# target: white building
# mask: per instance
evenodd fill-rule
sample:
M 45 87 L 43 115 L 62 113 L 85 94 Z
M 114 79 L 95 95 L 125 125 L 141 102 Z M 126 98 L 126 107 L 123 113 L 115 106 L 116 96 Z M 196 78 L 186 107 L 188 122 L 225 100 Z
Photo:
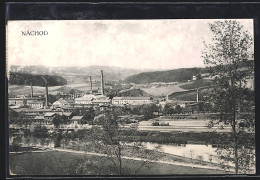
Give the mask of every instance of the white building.
M 54 102 L 53 105 L 53 107 L 60 107 L 64 105 L 68 105 L 68 102 L 66 101 L 62 98 L 58 99 L 60 100 Z
M 97 95 L 91 94 L 87 94 L 83 96 L 75 99 L 75 103 L 78 104 L 97 104 L 99 100 L 101 104 L 103 100 L 106 105 L 108 99 L 110 104 L 110 99 L 109 101 L 108 97 L 105 96 L 100 94 L 95 94 Z
M 39 101 L 35 100 L 33 101 L 27 102 L 28 106 L 35 109 L 40 109 L 44 108 L 45 102 L 43 101 Z
M 112 100 L 112 104 L 115 105 L 136 105 L 149 104 L 153 103 L 153 98 L 149 97 L 114 97 Z

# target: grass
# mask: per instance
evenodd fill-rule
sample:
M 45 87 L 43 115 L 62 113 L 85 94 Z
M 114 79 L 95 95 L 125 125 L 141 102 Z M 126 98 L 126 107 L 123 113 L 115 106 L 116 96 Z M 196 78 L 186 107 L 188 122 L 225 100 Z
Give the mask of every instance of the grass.
M 171 94 L 169 98 L 172 99 L 183 101 L 196 101 L 197 99 L 197 94 L 195 89 L 191 89 L 193 90 L 178 92 Z M 208 91 L 208 89 L 203 89 L 199 90 L 199 92 L 200 94 Z
M 106 175 L 117 174 L 112 168 L 107 167 L 113 167 L 112 163 L 105 157 L 100 157 L 89 155 L 79 154 L 75 154 L 66 152 L 48 151 L 50 152 L 37 153 L 15 154 L 10 154 L 9 160 L 11 172 L 17 175 L 86 175 L 87 173 L 91 175 Z M 151 175 L 190 174 L 219 174 L 224 173 L 224 171 L 214 170 L 210 170 L 199 168 L 186 167 L 173 165 L 161 164 L 156 163 L 152 163 L 149 167 L 141 169 L 136 175 Z M 144 162 L 140 161 L 127 160 L 123 159 L 123 166 L 126 171 L 125 172 L 126 175 L 135 175 L 134 171 Z M 77 172 L 77 167 L 82 164 L 85 164 L 84 168 Z
M 212 85 L 212 81 L 210 80 L 201 79 L 199 80 L 193 81 L 193 82 L 188 84 L 182 85 L 179 87 L 187 90 L 198 88 L 196 87 L 201 87 L 210 86 Z
M 185 90 L 181 88 L 177 85 L 173 86 L 164 87 L 154 88 L 141 88 L 141 90 L 145 91 L 147 93 L 152 95 L 153 96 L 159 96 L 171 94 L 175 92 L 178 92 L 183 91 Z

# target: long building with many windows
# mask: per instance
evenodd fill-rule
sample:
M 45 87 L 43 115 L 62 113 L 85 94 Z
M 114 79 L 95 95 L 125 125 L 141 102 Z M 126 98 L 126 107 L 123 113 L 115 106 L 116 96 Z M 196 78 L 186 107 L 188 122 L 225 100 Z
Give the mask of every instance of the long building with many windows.
M 115 105 L 138 105 L 149 104 L 153 103 L 153 98 L 151 97 L 114 97 L 112 100 L 112 104 Z

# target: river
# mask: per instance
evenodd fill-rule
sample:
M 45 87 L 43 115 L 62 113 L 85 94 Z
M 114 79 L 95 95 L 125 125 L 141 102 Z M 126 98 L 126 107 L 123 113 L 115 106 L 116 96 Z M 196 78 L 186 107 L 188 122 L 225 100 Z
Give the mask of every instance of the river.
M 221 154 L 225 154 L 228 152 L 227 151 L 223 149 L 219 149 L 216 147 L 211 146 L 213 145 L 195 144 L 185 144 L 181 145 L 169 144 L 162 144 L 147 142 L 141 142 L 142 146 L 150 150 L 155 150 L 158 145 L 162 151 L 162 152 L 178 156 L 194 159 L 209 162 L 220 164 L 224 163 L 223 162 L 220 158 L 220 154 L 216 153 L 220 150 Z M 49 140 L 45 141 L 44 146 L 45 147 L 53 148 L 54 146 L 53 140 Z M 34 141 L 32 137 L 31 141 L 31 145 L 41 146 L 41 143 L 38 141 Z M 230 162 L 225 162 L 225 165 L 228 165 L 234 167 L 234 163 L 229 161 Z M 26 139 L 22 137 L 22 144 L 26 146 Z M 251 165 L 251 169 L 255 169 L 255 165 Z M 11 136 L 10 139 L 10 143 L 11 143 L 13 139 Z M 129 143 L 130 146 L 133 143 Z

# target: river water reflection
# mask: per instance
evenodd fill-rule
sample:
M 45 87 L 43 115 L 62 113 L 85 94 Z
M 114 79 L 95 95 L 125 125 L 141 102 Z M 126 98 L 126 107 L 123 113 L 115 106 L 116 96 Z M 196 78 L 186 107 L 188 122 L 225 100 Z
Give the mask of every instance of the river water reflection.
M 191 144 L 182 145 L 178 145 L 166 144 L 168 145 L 163 144 L 161 145 L 157 143 L 156 143 L 145 142 L 141 144 L 148 149 L 151 150 L 155 149 L 156 146 L 160 145 L 161 148 L 163 152 L 168 153 L 174 155 L 190 158 L 195 159 L 211 162 L 219 163 L 219 159 L 216 151 L 217 149 L 211 145 Z

